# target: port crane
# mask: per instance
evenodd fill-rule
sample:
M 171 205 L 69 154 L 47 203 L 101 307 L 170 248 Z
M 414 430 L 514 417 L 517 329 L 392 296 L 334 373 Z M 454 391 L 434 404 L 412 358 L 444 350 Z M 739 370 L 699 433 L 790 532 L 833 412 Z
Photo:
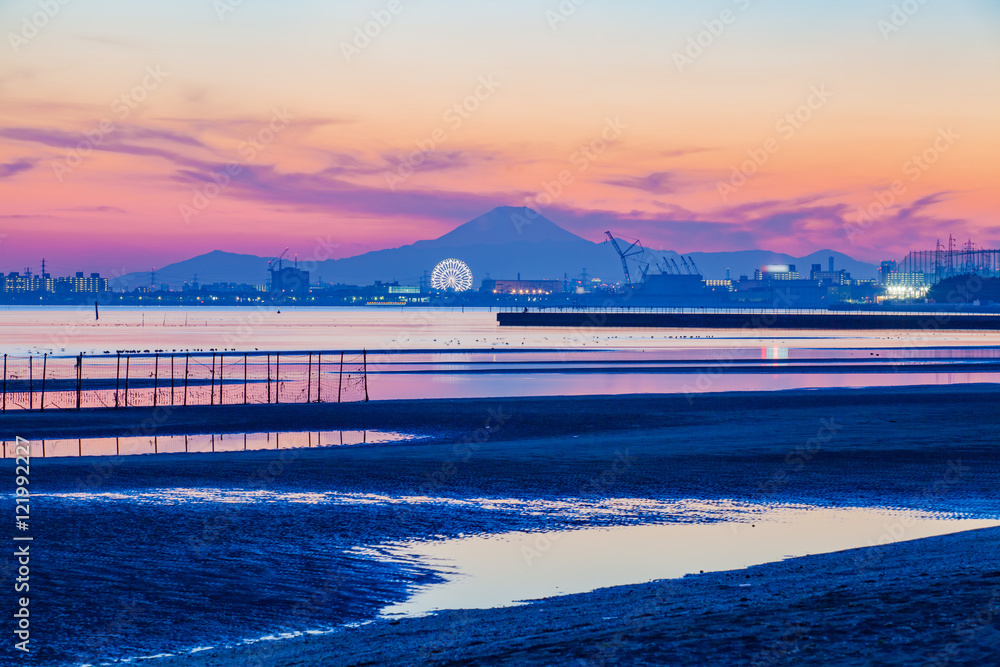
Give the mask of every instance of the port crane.
M 632 285 L 633 283 L 627 262 L 628 258 L 642 255 L 645 251 L 638 239 L 636 240 L 623 250 L 617 239 L 616 240 L 611 231 L 607 231 L 606 234 L 611 243 L 620 257 L 627 284 Z M 648 269 L 648 264 L 645 264 L 640 278 L 640 282 L 644 279 Z
M 285 256 L 289 251 L 290 248 L 286 247 L 282 253 L 279 256 L 272 260 L 269 260 L 268 265 L 268 271 L 272 274 L 276 271 L 280 271 L 282 267 L 282 261 Z M 277 267 L 274 265 L 277 264 Z

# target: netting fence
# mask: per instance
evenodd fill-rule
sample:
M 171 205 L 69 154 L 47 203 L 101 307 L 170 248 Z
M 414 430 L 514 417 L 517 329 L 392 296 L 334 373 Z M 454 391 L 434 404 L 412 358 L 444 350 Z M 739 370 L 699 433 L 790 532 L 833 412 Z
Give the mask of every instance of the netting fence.
M 99 408 L 368 401 L 367 352 L 319 352 L 185 353 L 159 353 L 61 356 L 47 355 L 22 357 L 7 355 L 3 356 L 2 410 L 30 410 Z

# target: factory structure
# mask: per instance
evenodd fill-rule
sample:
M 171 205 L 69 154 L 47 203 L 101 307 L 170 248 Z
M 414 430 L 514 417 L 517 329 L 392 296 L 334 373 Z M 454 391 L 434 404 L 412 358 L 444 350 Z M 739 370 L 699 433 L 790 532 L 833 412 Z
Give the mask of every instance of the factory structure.
M 310 292 L 310 277 L 309 272 L 298 268 L 297 256 L 291 266 L 284 266 L 285 258 L 290 248 L 286 248 L 279 256 L 268 262 L 268 270 L 270 274 L 269 292 L 272 299 L 288 297 L 308 297 Z
M 1000 278 L 1000 250 L 978 248 L 971 239 L 960 246 L 954 236 L 949 236 L 947 247 L 939 239 L 934 250 L 911 251 L 902 261 L 889 260 L 881 262 L 879 273 L 879 282 L 885 289 L 887 294 L 899 298 L 918 298 L 927 294 L 933 286 L 947 279 L 965 275 L 992 278 Z
M 542 295 L 547 296 L 564 292 L 564 280 L 522 280 L 519 276 L 518 280 L 490 279 L 484 279 L 482 283 L 481 292 L 501 296 L 536 295 Z
M 1000 302 L 1000 250 L 980 249 L 971 240 L 959 246 L 953 237 L 933 250 L 912 251 L 901 260 L 881 261 L 876 279 L 856 279 L 830 256 L 824 264 L 812 263 L 808 269 L 792 264 L 767 264 L 746 275 L 706 278 L 692 257 L 648 251 L 638 240 L 628 240 L 606 231 L 609 246 L 617 254 L 622 269 L 614 277 L 595 278 L 584 269 L 577 275 L 492 278 L 487 274 L 476 286 L 472 268 L 459 258 L 441 259 L 412 284 L 377 281 L 371 285 L 332 284 L 314 280 L 309 271 L 300 268 L 297 258 L 288 259 L 288 248 L 267 263 L 267 281 L 256 285 L 221 282 L 200 285 L 196 276 L 179 290 L 157 281 L 155 268 L 147 284 L 124 291 L 113 291 L 108 279 L 97 273 L 53 277 L 42 263 L 40 272 L 25 271 L 0 274 L 0 298 L 12 303 L 83 303 L 99 294 L 105 303 L 140 304 L 269 304 L 402 306 L 438 303 L 477 306 L 551 306 L 700 307 L 823 308 L 856 305 L 951 302 L 948 281 L 976 275 L 986 283 L 969 302 Z

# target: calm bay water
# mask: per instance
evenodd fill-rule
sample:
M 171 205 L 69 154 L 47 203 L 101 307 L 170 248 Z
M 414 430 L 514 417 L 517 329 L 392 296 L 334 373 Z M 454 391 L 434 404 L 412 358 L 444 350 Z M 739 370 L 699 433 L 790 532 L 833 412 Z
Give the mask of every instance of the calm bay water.
M 97 320 L 92 309 L 0 308 L 0 352 L 15 355 L 97 355 L 120 351 L 178 353 L 189 351 L 369 351 L 370 394 L 375 399 L 696 392 L 834 387 L 944 385 L 1000 381 L 1000 336 L 993 332 L 793 331 L 749 332 L 741 330 L 593 330 L 498 327 L 493 312 L 417 309 L 104 308 Z M 100 365 L 98 355 L 87 362 Z

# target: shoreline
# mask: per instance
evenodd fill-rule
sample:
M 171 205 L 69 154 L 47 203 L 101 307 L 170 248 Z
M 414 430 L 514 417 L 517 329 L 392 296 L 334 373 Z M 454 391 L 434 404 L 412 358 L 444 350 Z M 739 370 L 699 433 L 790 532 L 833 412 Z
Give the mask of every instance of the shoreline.
M 515 531 L 567 530 L 671 522 L 643 503 L 623 503 L 612 512 L 581 510 L 610 499 L 707 499 L 752 503 L 800 503 L 832 508 L 873 507 L 995 517 L 1000 511 L 1000 412 L 986 406 L 1000 396 L 1000 386 L 911 388 L 904 391 L 843 390 L 611 397 L 427 400 L 318 405 L 200 407 L 169 414 L 160 429 L 248 429 L 256 423 L 274 429 L 276 421 L 303 428 L 314 422 L 426 432 L 431 437 L 417 442 L 222 453 L 33 459 L 32 491 L 49 503 L 37 535 L 49 549 L 39 554 L 55 585 L 47 603 L 69 615 L 59 631 L 68 642 L 59 649 L 74 651 L 71 637 L 91 631 L 93 606 L 111 623 L 120 596 L 127 596 L 134 580 L 147 581 L 151 592 L 135 621 L 150 624 L 165 640 L 159 646 L 178 646 L 170 630 L 155 625 L 161 617 L 180 613 L 205 630 L 189 637 L 208 647 L 231 635 L 220 619 L 246 619 L 231 628 L 244 637 L 334 625 L 350 609 L 435 575 L 412 562 L 407 572 L 351 555 L 354 547 Z M 794 634 L 794 665 L 813 646 L 838 657 L 838 651 L 872 651 L 881 656 L 895 643 L 895 629 L 885 627 L 885 614 L 912 628 L 925 621 L 907 616 L 933 605 L 954 626 L 975 603 L 940 598 L 967 587 L 971 596 L 1000 571 L 995 548 L 1000 532 L 982 532 L 968 544 L 963 537 L 916 555 L 770 563 L 778 570 L 747 581 L 744 572 L 701 576 L 583 594 L 585 597 L 481 612 L 448 612 L 428 619 L 388 620 L 328 637 L 306 637 L 287 645 L 289 654 L 264 655 L 213 652 L 173 659 L 178 665 L 489 664 L 503 660 L 537 665 L 579 659 L 583 664 L 752 664 L 755 656 L 786 637 L 783 627 L 822 627 L 817 636 Z M 3 428 L 122 430 L 153 416 L 153 409 L 45 414 L 47 423 L 31 423 L 36 414 L 0 421 Z M 878 625 L 842 647 L 828 645 L 848 627 Z M 155 539 L 158 557 L 137 570 L 128 563 Z M 294 545 L 297 559 L 291 566 L 283 555 L 260 560 L 275 545 Z M 288 498 L 319 493 L 329 497 L 319 504 L 289 502 Z M 755 592 L 791 591 L 795 601 L 771 596 L 755 602 Z M 67 598 L 70 586 L 89 581 L 86 598 Z M 177 493 L 186 520 L 177 521 L 178 500 L 162 501 L 162 493 Z M 177 591 L 195 580 L 197 596 L 177 598 Z M 935 568 L 932 590 L 912 590 Z M 149 647 L 148 640 L 132 636 L 118 646 Z M 191 500 L 191 491 L 209 490 L 208 500 Z M 718 635 L 736 652 L 720 654 Z M 255 645 L 285 652 L 284 642 Z M 845 591 L 875 598 L 845 600 Z M 154 502 L 116 501 L 148 495 Z M 672 590 L 665 607 L 658 590 Z M 515 508 L 539 500 L 529 513 Z M 843 614 L 826 627 L 828 613 Z M 877 543 L 882 528 L 867 535 Z
M 312 635 L 157 659 L 149 664 L 165 667 L 180 665 L 227 667 L 231 665 L 395 665 L 584 664 L 673 664 L 818 665 L 833 664 L 928 665 L 995 664 L 1000 657 L 1000 551 L 994 548 L 1000 538 L 1000 528 L 987 528 L 908 542 L 808 556 L 749 567 L 548 598 L 520 606 L 478 610 L 451 610 L 420 618 L 386 619 L 324 635 Z
M 100 437 L 323 430 L 351 430 L 392 431 L 430 435 L 443 440 L 479 437 L 490 421 L 503 421 L 503 438 L 539 437 L 607 430 L 663 427 L 676 423 L 675 416 L 687 421 L 692 415 L 751 410 L 820 409 L 835 410 L 877 406 L 902 412 L 922 405 L 935 406 L 946 404 L 965 407 L 971 399 L 1000 398 L 1000 383 L 981 383 L 948 386 L 932 385 L 900 387 L 832 388 L 686 394 L 640 394 L 444 399 L 409 399 L 346 403 L 274 404 L 142 408 L 30 411 L 12 410 L 0 415 L 0 440 Z M 552 420 L 553 411 L 563 418 Z

